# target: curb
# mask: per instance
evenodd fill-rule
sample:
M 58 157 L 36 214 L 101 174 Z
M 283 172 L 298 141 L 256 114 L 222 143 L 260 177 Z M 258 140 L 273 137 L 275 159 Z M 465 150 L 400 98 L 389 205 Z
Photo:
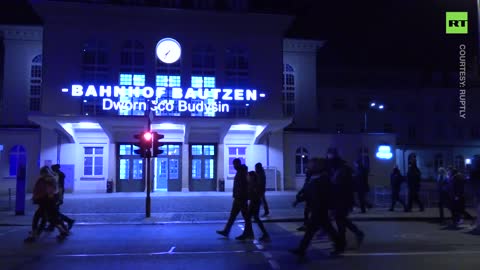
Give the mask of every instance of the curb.
M 75 225 L 86 226 L 118 225 L 163 225 L 186 224 L 222 224 L 226 222 L 226 220 L 217 220 L 197 221 L 194 220 L 190 221 L 158 221 L 130 222 L 76 222 Z M 441 220 L 437 217 L 351 217 L 351 221 L 364 222 L 430 222 L 438 222 Z M 303 218 L 278 218 L 274 219 L 267 219 L 261 220 L 265 223 L 280 223 L 299 222 L 303 222 Z M 31 226 L 31 224 L 7 223 L 0 223 L 0 227 L 20 227 Z M 239 221 L 238 223 L 243 223 L 243 221 Z

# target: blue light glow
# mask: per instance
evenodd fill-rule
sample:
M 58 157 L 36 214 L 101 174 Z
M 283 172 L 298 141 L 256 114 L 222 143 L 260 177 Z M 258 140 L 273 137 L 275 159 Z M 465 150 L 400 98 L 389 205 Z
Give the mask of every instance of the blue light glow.
M 180 87 L 181 81 L 181 77 L 179 76 L 173 76 L 161 75 L 157 75 L 156 78 L 156 86 L 171 87 Z
M 370 106 L 373 107 L 377 104 L 375 103 L 371 103 Z
M 196 76 L 192 76 L 191 79 L 191 87 L 196 88 L 215 88 L 215 77 L 208 77 Z
M 132 85 L 132 74 L 120 74 L 119 83 L 121 85 Z
M 203 77 L 197 76 L 192 76 L 191 79 L 191 86 L 194 88 L 203 88 Z
M 126 74 L 122 73 L 119 77 L 119 83 L 120 85 L 131 86 L 131 85 L 136 86 L 145 86 L 145 75 L 143 74 Z
M 384 109 L 384 105 L 380 105 L 379 108 L 380 109 Z
M 136 86 L 145 86 L 145 75 L 141 74 L 134 74 L 133 77 L 133 85 Z
M 467 165 L 471 165 L 472 163 L 471 159 L 467 158 L 466 160 L 465 158 L 465 164 Z
M 157 75 L 156 78 L 156 86 L 161 86 L 168 87 L 168 76 L 164 75 Z
M 388 160 L 392 158 L 393 156 L 392 152 L 391 151 L 391 147 L 386 145 L 380 145 L 376 154 L 376 157 L 380 159 L 386 159 Z
M 206 88 L 213 88 L 217 87 L 215 85 L 215 77 L 204 77 L 203 80 L 205 89 Z
M 180 87 L 181 81 L 180 76 L 169 76 L 169 87 Z

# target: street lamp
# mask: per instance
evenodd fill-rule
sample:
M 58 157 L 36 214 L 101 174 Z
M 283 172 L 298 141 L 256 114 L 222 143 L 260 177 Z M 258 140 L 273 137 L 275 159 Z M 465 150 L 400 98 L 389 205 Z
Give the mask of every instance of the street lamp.
M 369 109 L 383 110 L 386 107 L 382 104 L 378 104 L 375 102 L 370 102 L 370 106 Z M 367 125 L 368 121 L 367 114 L 368 110 L 365 110 L 364 113 L 364 132 L 367 133 Z

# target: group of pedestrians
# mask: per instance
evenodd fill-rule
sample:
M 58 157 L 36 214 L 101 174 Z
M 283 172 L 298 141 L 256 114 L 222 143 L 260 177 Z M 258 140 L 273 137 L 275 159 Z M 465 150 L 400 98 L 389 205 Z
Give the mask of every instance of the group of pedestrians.
M 414 203 L 418 204 L 419 209 L 422 213 L 424 210 L 424 205 L 420 199 L 419 195 L 421 184 L 421 172 L 416 164 L 416 159 L 414 156 L 409 162 L 406 180 L 407 180 L 408 194 L 408 202 L 406 202 L 400 197 L 402 183 L 404 182 L 404 178 L 399 169 L 396 165 L 390 175 L 391 185 L 391 205 L 389 211 L 394 211 L 397 202 L 401 204 L 405 212 L 409 212 L 412 211 L 413 205 Z
M 448 228 L 456 228 L 466 219 L 471 220 L 472 224 L 477 223 L 477 230 L 480 230 L 479 221 L 475 222 L 474 217 L 466 211 L 465 191 L 467 180 L 471 182 L 471 189 L 479 204 L 477 212 L 480 212 L 480 159 L 477 158 L 469 172 L 465 174 L 453 167 L 448 167 L 446 170 L 443 166 L 438 169 L 436 181 L 437 183 L 438 201 L 439 217 L 441 223 L 445 224 L 447 221 L 445 217 L 445 209 L 449 209 L 451 216 L 451 220 L 448 225 Z M 390 176 L 391 182 L 391 205 L 389 211 L 394 211 L 397 203 L 400 203 L 405 212 L 411 212 L 414 203 L 418 204 L 420 211 L 424 211 L 424 205 L 420 199 L 419 192 L 420 191 L 421 173 L 417 165 L 416 156 L 412 156 L 409 162 L 408 169 L 406 177 L 402 176 L 399 168 L 395 166 Z M 402 185 L 406 178 L 408 193 L 408 202 L 405 202 L 400 195 Z
M 63 239 L 68 236 L 71 229 L 75 221 L 60 212 L 60 207 L 63 203 L 65 184 L 65 174 L 60 169 L 60 164 L 56 164 L 51 167 L 43 166 L 40 170 L 40 174 L 33 189 L 32 200 L 38 207 L 33 217 L 32 224 L 32 229 L 29 236 L 25 240 L 25 242 L 32 242 L 38 239 L 38 238 L 44 230 L 53 231 L 57 228 L 59 232 L 58 239 Z M 47 221 L 49 225 L 47 228 Z
M 297 248 L 289 251 L 297 256 L 304 256 L 309 245 L 315 234 L 319 230 L 326 234 L 333 243 L 333 248 L 332 255 L 337 255 L 344 252 L 347 244 L 346 237 L 346 233 L 347 229 L 354 233 L 359 246 L 362 242 L 365 235 L 348 217 L 355 204 L 354 192 L 359 193 L 359 197 L 360 205 L 363 206 L 362 212 L 365 212 L 365 206 L 368 204 L 365 198 L 366 188 L 364 187 L 359 188 L 358 183 L 355 178 L 360 176 L 357 171 L 361 162 L 355 162 L 355 169 L 353 169 L 341 158 L 335 150 L 329 150 L 326 159 L 322 158 L 314 158 L 309 160 L 306 173 L 307 178 L 303 187 L 297 194 L 296 199 L 292 205 L 295 206 L 301 202 L 305 202 L 304 221 L 304 225 L 302 229 L 305 233 L 303 238 Z M 332 220 L 335 222 L 336 229 L 332 223 Z
M 233 165 L 236 172 L 233 185 L 233 203 L 229 219 L 223 230 L 216 231 L 217 233 L 225 237 L 229 236 L 232 227 L 238 214 L 241 213 L 245 222 L 244 230 L 242 234 L 235 239 L 240 240 L 249 240 L 254 239 L 254 233 L 252 225 L 252 218 L 255 220 L 263 234 L 259 239 L 261 241 L 266 242 L 270 241 L 270 237 L 263 224 L 259 216 L 262 200 L 266 206 L 265 194 L 266 190 L 266 177 L 264 169 L 261 163 L 257 163 L 255 166 L 255 171 L 248 171 L 248 167 L 244 164 L 241 164 L 241 160 L 237 158 L 233 160 Z M 269 215 L 268 205 L 265 209 L 265 215 Z
M 448 208 L 451 212 L 452 220 L 448 227 L 454 228 L 458 227 L 463 219 L 462 218 L 471 220 L 472 224 L 476 221 L 466 210 L 465 195 L 465 188 L 466 180 L 464 174 L 452 167 L 450 167 L 446 170 L 442 166 L 438 171 L 437 181 L 438 193 L 440 222 L 445 222 L 444 208 Z

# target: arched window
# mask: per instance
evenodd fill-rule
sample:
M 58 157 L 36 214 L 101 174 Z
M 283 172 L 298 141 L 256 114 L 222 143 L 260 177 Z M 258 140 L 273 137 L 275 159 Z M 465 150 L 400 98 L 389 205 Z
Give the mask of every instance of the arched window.
M 463 156 L 462 155 L 458 155 L 456 156 L 455 157 L 454 164 L 455 168 L 459 170 L 461 172 L 463 172 L 465 169 L 465 160 Z
M 283 106 L 283 114 L 286 116 L 290 116 L 294 114 L 295 112 L 295 81 L 294 70 L 292 66 L 288 64 L 284 65 L 283 88 L 282 102 Z
M 9 156 L 9 175 L 13 177 L 17 176 L 17 169 L 19 164 L 25 164 L 26 160 L 26 154 L 25 149 L 23 146 L 19 145 L 15 145 L 10 149 Z
M 296 174 L 297 176 L 301 176 L 305 175 L 306 170 L 309 158 L 309 154 L 307 150 L 303 147 L 301 147 L 296 150 Z
M 145 66 L 144 68 L 145 58 L 144 47 L 142 43 L 138 41 L 134 40 L 126 40 L 122 45 L 120 57 L 120 65 L 119 84 L 127 86 L 145 86 Z M 119 115 L 143 115 L 145 111 L 141 110 L 119 110 Z M 120 97 L 120 101 L 129 102 L 127 101 L 136 102 L 140 102 L 144 101 L 144 97 Z
M 82 53 L 82 79 L 85 84 L 104 84 L 110 82 L 109 74 L 110 70 L 108 58 L 108 50 L 106 44 L 102 41 L 96 39 L 92 39 L 83 44 Z M 82 115 L 94 115 L 103 113 L 101 101 L 101 98 L 95 97 L 84 97 L 82 101 Z
M 41 93 L 42 71 L 42 55 L 38 55 L 33 58 L 31 68 L 30 91 L 29 103 L 29 107 L 30 111 L 40 111 L 40 107 L 41 101 L 40 103 Z
M 434 156 L 434 166 L 435 172 L 438 172 L 438 170 L 440 167 L 444 167 L 444 161 L 443 154 L 439 153 Z

